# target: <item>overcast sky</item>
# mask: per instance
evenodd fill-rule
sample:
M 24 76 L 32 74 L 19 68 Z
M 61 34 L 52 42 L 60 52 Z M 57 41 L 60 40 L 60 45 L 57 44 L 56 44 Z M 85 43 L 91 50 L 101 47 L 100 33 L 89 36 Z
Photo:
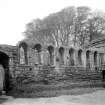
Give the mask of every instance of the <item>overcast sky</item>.
M 66 7 L 71 6 L 88 6 L 92 8 L 93 9 L 99 9 L 105 11 L 105 4 L 104 0 L 0 0 L 0 44 L 3 44 L 16 45 L 17 42 L 23 38 L 22 32 L 25 30 L 25 24 L 26 24 L 32 20 L 38 18 L 42 18 L 54 12 L 56 12 Z

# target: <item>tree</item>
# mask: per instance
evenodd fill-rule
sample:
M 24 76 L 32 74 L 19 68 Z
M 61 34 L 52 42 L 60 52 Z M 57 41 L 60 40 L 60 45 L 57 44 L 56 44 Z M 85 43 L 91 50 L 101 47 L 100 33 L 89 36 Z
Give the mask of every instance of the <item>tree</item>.
M 31 23 L 26 24 L 26 31 L 24 33 L 27 38 L 35 36 L 37 31 L 39 31 L 41 26 L 41 22 L 43 22 L 39 19 L 36 19 L 30 22 Z M 36 36 L 36 37 L 37 37 L 38 36 Z
M 91 11 L 89 7 L 86 7 L 82 6 L 84 7 L 79 7 L 78 6 L 77 11 L 74 23 L 75 30 L 74 31 L 74 35 L 75 33 L 74 38 L 74 45 L 77 44 L 79 46 L 84 46 L 86 38 L 87 38 L 88 34 L 87 25 L 88 27 L 87 21 L 90 14 L 90 10 Z
M 94 12 L 93 12 L 91 16 L 88 20 L 88 25 L 89 35 L 90 39 L 89 37 L 90 40 L 88 41 L 91 41 L 99 37 L 100 37 L 104 36 L 105 32 L 105 13 L 98 11 Z
M 49 36 L 50 34 L 53 38 L 56 46 L 64 45 L 68 46 L 69 42 L 69 39 L 68 41 L 70 34 L 71 36 L 73 24 L 73 20 L 75 16 L 75 9 L 74 7 L 70 7 L 70 8 L 63 9 L 63 10 L 57 13 L 51 15 L 47 17 L 43 20 L 44 24 L 46 24 L 46 28 L 50 30 L 49 33 L 50 31 Z
M 42 21 L 43 20 L 37 19 L 36 19 L 32 21 L 26 25 L 26 32 L 25 30 L 24 34 L 27 40 L 30 40 L 30 43 L 34 42 L 33 43 L 36 41 L 41 42 L 41 43 L 47 45 L 45 44 L 50 42 L 50 41 L 54 44 L 53 40 L 50 39 L 52 38 L 48 35 L 48 31 L 50 30 L 43 28 L 45 27 Z
M 90 8 L 88 7 L 83 6 L 79 7 L 76 8 L 74 7 L 69 7 L 62 10 L 58 12 L 52 14 L 48 16 L 41 20 L 40 19 L 36 19 L 26 25 L 26 31 L 24 32 L 27 39 L 28 37 L 29 41 L 30 39 L 34 41 L 36 40 L 41 42 L 44 44 L 52 43 L 54 45 L 58 47 L 63 45 L 66 46 L 74 45 L 75 46 L 81 46 L 83 47 L 91 41 L 92 41 L 94 37 L 101 36 L 105 34 L 105 13 L 99 12 L 92 12 Z

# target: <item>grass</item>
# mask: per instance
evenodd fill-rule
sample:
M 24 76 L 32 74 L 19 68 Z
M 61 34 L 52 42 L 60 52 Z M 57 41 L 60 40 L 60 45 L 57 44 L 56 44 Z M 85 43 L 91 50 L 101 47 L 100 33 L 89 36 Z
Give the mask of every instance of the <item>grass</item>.
M 77 95 L 89 93 L 96 91 L 102 89 L 100 90 L 104 89 L 103 87 L 103 83 L 101 82 L 93 81 L 95 82 L 90 82 L 86 81 L 82 82 L 78 82 L 62 81 L 64 82 L 60 82 L 57 84 L 52 84 L 48 85 L 40 84 L 31 83 L 20 86 L 9 92 L 8 95 L 11 95 L 15 97 L 30 97 L 30 98 L 34 97 L 32 98 L 37 97 L 53 97 L 61 95 Z

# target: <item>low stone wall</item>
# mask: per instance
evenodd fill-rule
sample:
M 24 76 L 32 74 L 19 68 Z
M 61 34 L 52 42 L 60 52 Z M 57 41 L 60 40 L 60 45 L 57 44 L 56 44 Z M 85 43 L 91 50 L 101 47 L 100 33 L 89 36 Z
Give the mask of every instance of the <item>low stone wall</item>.
M 33 96 L 37 94 L 39 91 L 39 93 L 43 93 L 43 91 L 52 91 L 57 90 L 55 91 L 62 89 L 70 89 L 78 87 L 89 87 L 102 86 L 103 83 L 102 80 L 101 68 L 99 68 L 95 71 L 89 70 L 89 68 L 79 67 L 65 67 L 59 68 L 59 69 L 54 67 L 48 66 L 37 66 L 35 67 L 22 65 L 18 65 L 15 70 L 14 75 L 15 75 L 11 82 L 13 87 L 12 89 L 13 90 L 9 92 L 12 94 L 12 93 L 14 94 L 16 93 L 18 95 L 31 96 L 31 95 Z
M 75 81 L 85 81 L 98 80 L 102 80 L 102 77 L 101 68 L 100 68 L 96 70 L 92 69 L 94 70 L 90 70 L 89 68 L 79 67 L 67 67 L 57 68 L 49 66 L 39 66 L 35 67 L 22 65 L 21 66 L 17 66 L 15 72 L 15 78 L 17 82 L 22 84 L 24 83 L 37 82 L 41 82 L 46 84 L 50 84 L 54 82 L 66 80 Z

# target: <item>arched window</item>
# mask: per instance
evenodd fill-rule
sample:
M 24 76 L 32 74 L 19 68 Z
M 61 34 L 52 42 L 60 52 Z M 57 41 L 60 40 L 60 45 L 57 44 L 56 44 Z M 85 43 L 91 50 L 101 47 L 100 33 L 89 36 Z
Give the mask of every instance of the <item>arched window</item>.
M 52 65 L 54 64 L 54 47 L 52 46 L 48 46 L 48 49 L 47 47 L 49 54 L 49 64 Z
M 82 65 L 82 52 L 81 48 L 78 52 L 78 61 L 79 65 Z
M 42 46 L 40 44 L 36 44 L 34 47 L 36 60 L 38 61 L 35 61 L 39 64 L 41 64 L 41 52 Z
M 20 44 L 19 47 L 19 54 L 20 56 L 19 55 L 20 63 L 21 64 L 28 64 L 27 53 L 27 44 L 24 42 Z
M 60 47 L 59 50 L 60 62 L 60 64 L 64 64 L 64 48 L 62 47 Z
M 86 66 L 90 68 L 90 52 L 91 51 L 87 50 L 86 55 Z
M 70 61 L 70 65 L 73 66 L 75 65 L 74 56 L 74 49 L 72 48 L 70 48 L 69 53 L 70 59 L 69 57 Z

